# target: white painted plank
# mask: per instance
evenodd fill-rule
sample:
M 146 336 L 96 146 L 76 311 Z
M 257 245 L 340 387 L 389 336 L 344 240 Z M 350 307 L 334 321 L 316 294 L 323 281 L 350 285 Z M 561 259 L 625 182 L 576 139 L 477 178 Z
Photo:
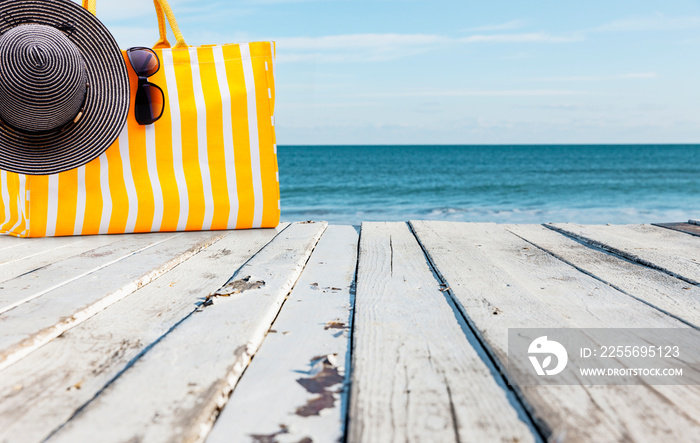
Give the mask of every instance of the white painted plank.
M 222 286 L 235 271 L 274 237 L 286 224 L 276 229 L 250 230 L 229 232 L 219 241 L 171 270 L 161 277 L 82 323 L 13 365 L 0 372 L 0 441 L 14 442 L 41 441 L 70 418 L 79 407 L 86 403 L 148 346 L 155 342 L 176 324 L 191 313 L 204 297 Z
M 350 403 L 349 442 L 428 441 L 444 442 L 457 441 L 532 441 L 536 439 L 529 426 L 519 418 L 525 415 L 508 389 L 496 379 L 484 356 L 479 354 L 468 337 L 467 326 L 443 293 L 419 245 L 405 223 L 362 223 L 353 336 L 353 364 Z
M 12 364 L 81 322 L 147 284 L 223 237 L 224 232 L 190 232 L 161 237 L 161 241 L 128 255 L 123 255 L 124 251 L 116 252 L 119 259 L 101 267 L 81 277 L 47 291 L 40 296 L 0 314 L 0 369 Z M 86 266 L 95 266 L 88 260 L 80 261 Z M 17 285 L 16 292 L 22 292 L 21 286 Z M 79 264 L 74 262 L 71 266 Z
M 5 234 L 0 234 L 0 251 L 13 247 L 17 245 L 21 245 L 26 239 L 16 237 Z
M 81 242 L 84 238 L 76 237 L 60 237 L 38 238 L 20 238 L 3 235 L 0 234 L 0 265 L 15 260 L 45 252 L 50 251 L 51 249 L 63 247 L 71 244 Z
M 527 327 L 549 328 L 562 327 L 624 327 L 628 328 L 685 327 L 682 323 L 639 301 L 579 271 L 519 238 L 500 225 L 484 224 L 411 221 L 413 229 L 442 276 L 449 284 L 460 307 L 501 364 L 506 361 L 508 328 Z M 556 441 L 689 441 L 700 434 L 700 391 L 697 386 L 531 386 L 519 388 L 543 432 Z
M 231 390 L 262 341 L 285 298 L 298 278 L 314 247 L 327 225 L 323 223 L 296 223 L 283 231 L 261 251 L 235 273 L 229 282 L 217 292 L 222 293 L 231 292 L 234 288 L 249 287 L 239 293 L 211 298 L 212 304 L 194 312 L 168 333 L 55 434 L 48 441 L 88 441 L 98 434 L 102 442 L 145 441 L 151 442 L 198 441 L 208 433 L 218 411 L 224 404 Z
M 117 241 L 114 236 L 96 236 L 89 239 L 98 243 L 96 248 L 92 247 L 72 257 L 55 261 L 34 271 L 17 277 L 3 283 L 0 289 L 0 314 L 12 309 L 76 279 L 83 278 L 91 273 L 131 256 L 139 251 L 172 238 L 181 234 L 165 233 L 139 234 L 124 235 Z M 99 245 L 100 239 L 106 239 L 108 243 L 103 245 Z
M 509 225 L 505 228 L 545 251 L 616 288 L 700 329 L 700 287 L 693 285 L 664 273 L 585 245 L 562 234 L 540 225 Z
M 349 343 L 349 332 L 351 313 L 351 287 L 353 283 L 356 265 L 358 234 L 352 226 L 329 226 L 318 244 L 294 289 L 288 298 L 263 343 L 226 404 L 207 439 L 207 443 L 256 441 L 268 438 L 280 443 L 301 441 L 330 442 L 342 440 L 344 420 L 341 395 Z
M 37 243 L 35 239 L 20 238 L 9 236 L 5 234 L 0 234 L 0 264 L 4 263 L 26 254 L 26 253 L 23 254 L 21 250 L 16 248 L 20 246 L 27 246 L 33 242 L 38 246 L 42 242 Z M 62 237 L 64 245 L 66 241 L 77 241 L 73 239 Z
M 0 283 L 4 282 L 21 275 L 26 274 L 88 251 L 120 241 L 118 236 L 86 236 L 84 237 L 61 237 L 24 239 L 11 237 L 19 242 L 0 250 Z
M 658 269 L 670 274 L 684 279 L 694 284 L 700 284 L 700 237 L 690 235 L 681 232 L 649 225 L 588 225 L 566 224 L 550 224 L 552 228 L 636 262 Z

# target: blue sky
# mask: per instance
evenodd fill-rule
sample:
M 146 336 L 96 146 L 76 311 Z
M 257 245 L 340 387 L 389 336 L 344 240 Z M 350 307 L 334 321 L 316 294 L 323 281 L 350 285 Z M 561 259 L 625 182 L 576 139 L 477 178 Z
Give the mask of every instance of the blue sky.
M 572 143 L 699 143 L 700 135 L 700 2 L 696 0 L 653 1 L 643 0 L 531 1 L 315 0 L 260 0 L 256 1 L 172 0 L 172 5 L 187 43 L 194 45 L 275 39 L 278 45 L 276 125 L 279 144 L 413 144 Z M 98 0 L 98 16 L 109 26 L 122 47 L 154 44 L 157 34 L 152 4 L 143 0 Z

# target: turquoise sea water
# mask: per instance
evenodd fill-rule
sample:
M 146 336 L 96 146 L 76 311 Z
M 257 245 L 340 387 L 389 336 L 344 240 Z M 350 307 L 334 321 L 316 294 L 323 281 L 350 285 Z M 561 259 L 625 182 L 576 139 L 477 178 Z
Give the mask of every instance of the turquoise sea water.
M 583 223 L 637 223 L 681 221 L 700 217 L 700 145 L 538 145 L 498 146 L 279 146 L 278 151 L 283 221 L 324 220 L 334 223 L 359 224 L 363 221 L 402 221 L 413 219 L 516 223 L 574 222 Z

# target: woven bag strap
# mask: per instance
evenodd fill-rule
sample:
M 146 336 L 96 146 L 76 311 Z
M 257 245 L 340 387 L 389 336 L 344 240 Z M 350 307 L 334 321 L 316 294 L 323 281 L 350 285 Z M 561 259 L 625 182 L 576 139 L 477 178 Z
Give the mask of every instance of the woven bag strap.
M 186 48 L 188 47 L 180 30 L 173 12 L 167 0 L 154 0 L 154 4 L 158 20 L 159 34 L 159 39 L 154 46 L 154 48 L 170 48 L 170 44 L 167 39 L 166 17 L 176 39 L 176 44 L 173 48 Z M 82 6 L 95 16 L 96 14 L 96 0 L 82 0 Z

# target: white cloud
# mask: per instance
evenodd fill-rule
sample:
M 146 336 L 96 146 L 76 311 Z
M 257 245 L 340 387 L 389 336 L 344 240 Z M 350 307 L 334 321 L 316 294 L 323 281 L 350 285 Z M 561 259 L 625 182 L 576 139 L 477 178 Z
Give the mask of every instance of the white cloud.
M 277 39 L 278 43 L 289 49 L 310 49 L 319 50 L 367 48 L 383 48 L 405 46 L 419 46 L 443 43 L 528 43 L 532 42 L 555 43 L 578 41 L 583 37 L 579 35 L 558 36 L 545 33 L 527 33 L 478 35 L 456 38 L 432 34 L 369 34 L 352 34 L 316 37 L 290 37 Z
M 527 89 L 525 90 L 434 90 L 412 91 L 387 92 L 377 93 L 365 93 L 355 94 L 351 97 L 381 98 L 396 97 L 396 98 L 405 97 L 468 97 L 475 96 L 498 97 L 538 96 L 565 96 L 590 95 L 590 92 L 573 90 L 537 89 Z
M 467 31 L 474 32 L 478 32 L 499 31 L 517 29 L 524 27 L 526 25 L 526 21 L 522 20 L 513 20 L 508 22 L 497 24 L 492 24 L 475 27 L 467 29 Z
M 313 60 L 322 55 L 324 62 L 354 62 L 390 60 L 420 54 L 439 46 L 487 43 L 513 43 L 517 44 L 536 43 L 562 43 L 582 40 L 582 36 L 578 34 L 562 35 L 554 35 L 546 33 L 480 34 L 457 38 L 434 34 L 368 34 L 352 34 L 311 37 L 285 37 L 276 39 L 279 48 L 284 51 L 284 56 L 279 59 L 281 63 Z
M 500 34 L 484 35 L 475 35 L 458 39 L 458 41 L 465 43 L 560 43 L 580 41 L 584 38 L 582 34 L 556 35 L 541 32 L 539 33 Z
M 427 45 L 450 42 L 449 38 L 437 35 L 419 34 L 350 34 L 346 35 L 342 35 L 315 37 L 300 37 L 282 38 L 276 39 L 279 45 L 292 50 L 325 50 L 346 49 L 369 48 L 392 48 L 415 45 Z
M 657 72 L 643 72 L 641 73 L 630 73 L 615 75 L 580 76 L 544 77 L 531 79 L 529 80 L 542 81 L 603 81 L 627 79 L 653 79 L 658 77 Z
M 644 73 L 634 73 L 624 74 L 619 77 L 621 78 L 637 78 L 642 79 L 657 78 L 658 74 L 654 72 L 648 72 Z
M 627 19 L 616 20 L 592 29 L 595 31 L 617 32 L 632 31 L 673 31 L 696 28 L 700 27 L 700 17 L 696 16 L 678 17 L 669 17 L 662 14 L 656 14 L 652 16 L 627 18 Z

